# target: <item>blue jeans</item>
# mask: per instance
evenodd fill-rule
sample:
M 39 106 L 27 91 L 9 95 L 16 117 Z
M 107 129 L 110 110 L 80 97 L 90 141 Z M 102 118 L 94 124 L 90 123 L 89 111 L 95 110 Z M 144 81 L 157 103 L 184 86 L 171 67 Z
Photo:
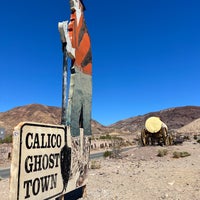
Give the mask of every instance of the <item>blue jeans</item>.
M 91 75 L 88 75 L 81 72 L 80 69 L 75 66 L 74 67 L 74 73 L 71 74 L 70 80 L 70 84 L 68 100 L 67 115 L 67 123 L 70 127 L 72 137 L 73 136 L 79 136 L 80 134 L 80 128 L 84 128 L 84 135 L 91 135 L 91 111 L 92 91 L 92 79 Z

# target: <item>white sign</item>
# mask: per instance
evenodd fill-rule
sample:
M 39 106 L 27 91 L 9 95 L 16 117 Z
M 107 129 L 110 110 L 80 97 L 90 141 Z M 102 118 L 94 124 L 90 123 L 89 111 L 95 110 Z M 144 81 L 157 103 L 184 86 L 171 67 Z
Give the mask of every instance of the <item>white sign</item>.
M 13 136 L 13 149 L 12 153 L 11 176 L 10 193 L 11 199 L 19 199 L 17 200 L 26 199 L 49 199 L 54 198 L 62 194 L 64 189 L 63 184 L 63 180 L 61 172 L 61 149 L 65 146 L 66 136 L 66 130 L 64 126 L 57 126 L 44 124 L 28 123 L 20 123 L 15 129 Z

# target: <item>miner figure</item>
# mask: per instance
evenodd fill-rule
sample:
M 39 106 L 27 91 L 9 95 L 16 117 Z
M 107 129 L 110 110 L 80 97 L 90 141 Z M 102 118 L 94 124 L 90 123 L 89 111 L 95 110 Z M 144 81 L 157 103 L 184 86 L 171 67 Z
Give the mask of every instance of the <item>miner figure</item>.
M 70 0 L 70 8 L 71 12 L 70 19 L 69 23 L 66 21 L 59 23 L 59 29 L 62 39 L 62 31 L 64 36 L 62 40 L 63 47 L 63 51 L 67 51 L 66 52 L 71 61 L 71 65 L 70 72 L 71 72 L 70 79 L 70 85 L 69 90 L 67 111 L 66 124 L 70 127 L 70 131 L 72 136 L 80 136 L 80 128 L 83 128 L 84 132 L 84 135 L 91 135 L 91 107 L 92 85 L 92 59 L 90 38 L 88 32 L 85 21 L 84 15 L 85 7 L 82 0 Z

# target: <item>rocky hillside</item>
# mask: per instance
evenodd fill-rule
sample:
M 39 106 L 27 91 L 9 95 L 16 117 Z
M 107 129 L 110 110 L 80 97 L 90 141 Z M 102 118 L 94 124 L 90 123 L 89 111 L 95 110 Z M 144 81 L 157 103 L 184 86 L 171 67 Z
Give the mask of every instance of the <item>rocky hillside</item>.
M 199 135 L 200 135 L 200 118 L 197 119 L 186 125 L 177 130 L 178 133 L 185 133 L 194 134 L 192 133 Z
M 192 122 L 200 117 L 200 107 L 198 106 L 185 106 L 183 107 L 179 107 L 171 108 L 163 110 L 157 112 L 153 112 L 140 116 L 133 117 L 125 120 L 123 120 L 109 126 L 109 128 L 113 128 L 123 131 L 121 132 L 126 131 L 134 133 L 140 131 L 142 127 L 144 127 L 145 120 L 151 116 L 155 116 L 160 117 L 160 119 L 168 125 L 169 130 L 177 130 Z M 200 121 L 197 120 L 196 123 L 200 123 Z M 198 125 L 196 125 L 192 127 L 198 127 Z M 188 130 L 184 129 L 182 130 L 186 131 Z
M 1 112 L 0 115 L 0 127 L 1 127 L 5 128 L 6 132 L 6 134 L 12 134 L 13 130 L 14 127 L 19 123 L 23 121 L 36 122 L 41 123 L 56 124 L 60 124 L 61 122 L 61 108 L 57 107 L 41 105 L 42 104 L 29 104 L 31 105 L 22 106 L 14 108 L 6 112 Z M 92 130 L 94 134 L 100 134 L 106 130 L 107 128 L 97 122 L 92 120 Z
M 139 132 L 144 125 L 146 119 L 151 116 L 157 116 L 161 118 L 161 120 L 165 122 L 168 126 L 170 130 L 182 128 L 182 132 L 187 132 L 187 127 L 196 127 L 195 131 L 198 131 L 198 127 L 200 127 L 200 120 L 197 119 L 200 118 L 200 106 L 187 106 L 183 107 L 177 107 L 150 113 L 140 116 L 138 116 L 123 120 L 109 126 L 104 126 L 92 119 L 92 134 L 102 134 L 114 132 L 123 133 L 135 133 Z M 32 104 L 28 105 L 14 108 L 6 112 L 0 112 L 0 126 L 5 128 L 7 134 L 12 134 L 13 128 L 20 122 L 25 121 L 29 121 L 42 123 L 55 124 L 60 124 L 61 118 L 61 108 L 57 107 L 48 106 L 37 104 Z M 193 122 L 191 126 L 188 125 Z M 183 127 L 187 125 L 185 129 Z

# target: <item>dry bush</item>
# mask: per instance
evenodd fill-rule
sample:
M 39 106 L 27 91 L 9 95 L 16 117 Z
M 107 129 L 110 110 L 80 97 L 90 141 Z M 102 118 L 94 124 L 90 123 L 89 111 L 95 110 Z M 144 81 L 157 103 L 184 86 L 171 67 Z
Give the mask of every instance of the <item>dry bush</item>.
M 90 169 L 100 169 L 101 167 L 101 162 L 98 160 L 91 160 Z
M 103 155 L 106 159 L 106 157 L 111 157 L 112 152 L 110 151 L 105 151 Z
M 168 154 L 168 150 L 166 149 L 159 149 L 158 152 L 157 156 L 159 157 L 163 157 Z
M 177 158 L 190 156 L 191 154 L 187 152 L 179 152 L 175 151 L 174 153 L 173 151 L 173 158 Z

